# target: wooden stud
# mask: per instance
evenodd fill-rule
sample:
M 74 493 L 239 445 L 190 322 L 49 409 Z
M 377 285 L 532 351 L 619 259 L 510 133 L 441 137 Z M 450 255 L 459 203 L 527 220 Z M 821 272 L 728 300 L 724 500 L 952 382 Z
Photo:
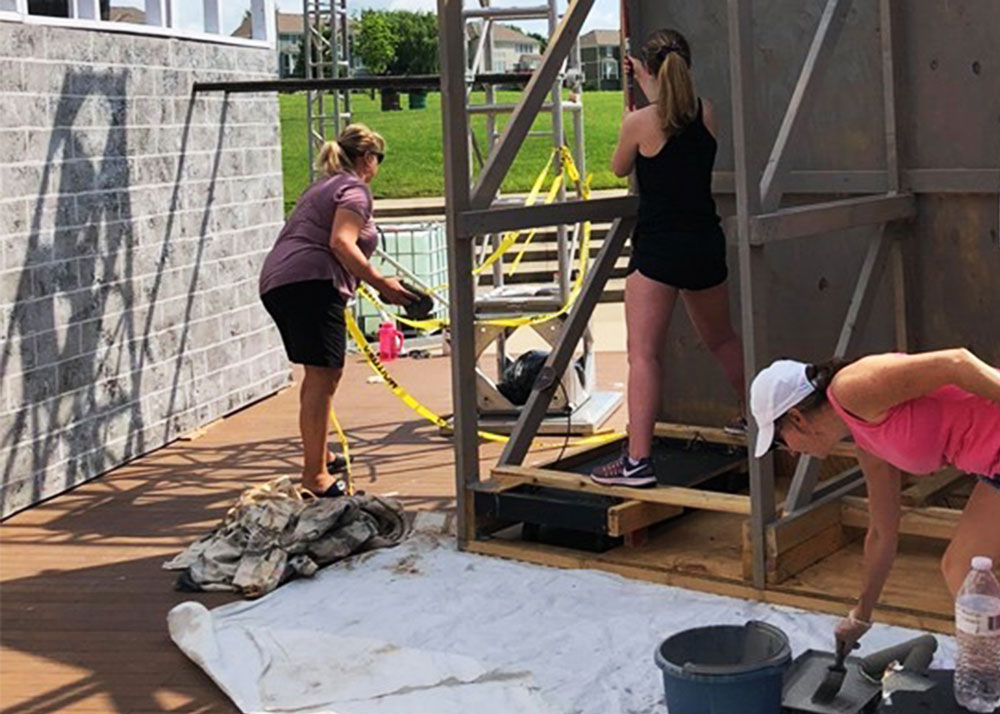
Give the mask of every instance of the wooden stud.
M 751 219 L 751 243 L 758 245 L 861 226 L 883 224 L 892 221 L 912 217 L 917 210 L 913 194 L 887 194 L 852 198 L 781 209 L 773 212 L 757 215 Z
M 684 509 L 678 506 L 652 503 L 635 500 L 630 500 L 608 508 L 608 536 L 623 536 L 627 534 L 682 514 Z
M 945 494 L 960 482 L 968 478 L 967 474 L 950 467 L 932 475 L 916 477 L 913 484 L 902 491 L 901 498 L 901 504 L 908 506 L 923 506 L 934 497 Z
M 932 507 L 920 507 L 902 506 L 899 530 L 899 535 L 915 535 L 937 540 L 949 540 L 953 537 L 962 511 L 955 509 Z M 848 496 L 842 499 L 842 522 L 845 527 L 868 529 L 868 502 L 866 498 Z
M 746 495 L 722 493 L 681 487 L 665 486 L 643 489 L 615 486 L 604 486 L 593 483 L 589 478 L 576 474 L 537 468 L 511 465 L 502 465 L 494 468 L 492 472 L 493 478 L 501 481 L 534 484 L 574 491 L 584 491 L 648 502 L 745 515 L 750 514 L 750 499 Z

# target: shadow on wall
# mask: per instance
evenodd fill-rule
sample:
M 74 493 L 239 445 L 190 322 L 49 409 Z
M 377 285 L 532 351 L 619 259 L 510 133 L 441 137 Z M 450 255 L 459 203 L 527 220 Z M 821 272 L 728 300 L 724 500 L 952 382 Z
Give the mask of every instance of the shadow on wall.
M 152 274 L 137 275 L 137 239 L 130 191 L 131 185 L 128 139 L 127 71 L 68 70 L 65 74 L 30 226 L 14 304 L 0 358 L 0 376 L 6 377 L 16 340 L 23 372 L 17 409 L 0 442 L 0 449 L 12 449 L 3 469 L 0 485 L 0 515 L 5 515 L 78 484 L 166 442 L 178 433 L 173 411 L 190 406 L 178 395 L 182 372 L 192 366 L 185 354 L 221 155 L 228 103 L 222 105 L 209 189 L 206 195 L 182 322 L 169 332 L 154 333 L 154 320 L 177 219 L 194 98 L 188 103 L 166 222 Z M 107 129 L 101 156 L 87 150 L 88 136 L 97 127 Z

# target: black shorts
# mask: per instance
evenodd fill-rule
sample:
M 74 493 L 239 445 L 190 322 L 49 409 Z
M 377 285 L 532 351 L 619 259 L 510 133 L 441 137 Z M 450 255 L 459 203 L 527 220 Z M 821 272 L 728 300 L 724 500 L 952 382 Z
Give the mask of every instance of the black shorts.
M 297 364 L 338 369 L 343 368 L 345 359 L 346 333 L 344 313 L 346 301 L 330 280 L 311 280 L 286 285 L 271 289 L 261 297 L 263 304 L 277 325 L 289 360 Z
M 627 273 L 638 270 L 645 277 L 680 289 L 694 291 L 708 289 L 722 284 L 728 277 L 725 236 L 720 227 L 708 231 L 688 232 L 674 231 L 662 234 L 641 235 L 637 231 L 632 238 L 632 250 Z

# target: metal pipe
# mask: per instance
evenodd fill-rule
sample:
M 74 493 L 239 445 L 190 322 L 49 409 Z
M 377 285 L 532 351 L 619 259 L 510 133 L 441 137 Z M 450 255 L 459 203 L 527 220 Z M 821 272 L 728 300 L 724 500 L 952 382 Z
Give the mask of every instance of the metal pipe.
M 314 89 L 340 90 L 359 89 L 380 89 L 384 88 L 407 89 L 416 88 L 435 89 L 440 87 L 442 79 L 440 75 L 408 75 L 398 76 L 299 79 L 216 82 L 195 82 L 193 86 L 194 92 L 205 92 L 220 91 L 234 93 L 246 93 L 275 91 L 281 93 L 304 91 Z M 477 74 L 470 81 L 476 84 L 514 84 L 523 85 L 530 81 L 532 74 L 525 72 Z
M 517 105 L 513 104 L 498 104 L 490 103 L 487 99 L 487 103 L 470 105 L 468 108 L 469 114 L 479 114 L 492 115 L 513 112 Z M 582 104 L 574 102 L 562 102 L 563 109 L 578 112 L 582 110 Z M 552 111 L 555 106 L 551 103 L 544 103 L 539 111 Z
M 564 302 L 569 298 L 570 284 L 570 263 L 568 251 L 567 229 L 565 224 L 557 225 L 558 275 L 558 284 L 560 297 Z M 552 136 L 553 146 L 558 151 L 565 143 L 565 134 L 563 120 L 562 91 L 562 72 L 557 72 L 551 94 Z M 557 0 L 549 0 L 548 13 L 548 28 L 550 37 L 555 35 L 559 20 L 558 15 Z M 557 198 L 560 203 L 565 201 L 566 197 L 565 180 L 559 186 Z M 562 169 L 562 156 L 557 153 L 556 161 L 557 169 Z
M 546 19 L 551 9 L 548 5 L 529 7 L 484 7 L 467 10 L 463 13 L 465 19 L 490 18 L 502 18 L 508 20 Z

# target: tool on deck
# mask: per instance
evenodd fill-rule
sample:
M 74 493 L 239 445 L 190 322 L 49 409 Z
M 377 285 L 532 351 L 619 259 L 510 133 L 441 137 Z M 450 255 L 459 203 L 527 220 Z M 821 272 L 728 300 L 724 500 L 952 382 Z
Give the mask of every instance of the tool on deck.
M 834 664 L 830 665 L 824 678 L 813 695 L 813 701 L 824 702 L 832 701 L 837 695 L 842 687 L 847 672 L 844 662 L 851 648 L 839 638 L 836 643 L 836 656 Z M 855 642 L 853 648 L 859 648 L 859 643 Z

